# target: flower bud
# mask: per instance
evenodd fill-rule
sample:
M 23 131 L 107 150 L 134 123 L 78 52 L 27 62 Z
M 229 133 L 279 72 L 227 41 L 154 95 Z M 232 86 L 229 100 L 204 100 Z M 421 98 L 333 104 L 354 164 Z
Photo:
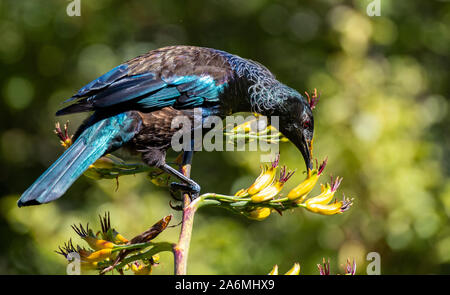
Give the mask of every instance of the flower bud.
M 331 181 L 332 185 L 331 185 L 327 183 L 325 186 L 321 184 L 321 192 L 318 196 L 308 199 L 305 203 L 307 206 L 313 204 L 321 204 L 325 205 L 329 203 L 333 198 L 335 193 L 339 186 L 342 180 L 342 178 L 337 177 L 334 183 L 332 178 Z
M 286 172 L 286 167 L 283 167 L 280 172 L 280 175 L 278 179 L 273 183 L 256 194 L 251 197 L 251 201 L 255 203 L 258 203 L 270 200 L 274 198 L 281 190 L 283 187 L 285 183 L 294 173 L 295 172 Z
M 240 197 L 244 197 L 248 195 L 247 189 L 240 189 L 240 190 L 236 192 L 234 196 Z
M 269 275 L 278 275 L 278 265 L 274 265 L 273 269 L 267 274 Z
M 113 230 L 115 241 L 116 243 L 120 244 L 124 244 L 129 242 L 129 240 L 124 237 L 120 234 L 114 230 Z
M 272 183 L 276 175 L 277 168 L 278 166 L 279 156 L 277 156 L 277 157 L 274 161 L 270 167 L 263 169 L 261 173 L 252 185 L 247 189 L 247 193 L 251 195 L 253 195 L 259 192 L 265 188 Z
M 80 223 L 79 227 L 75 225 L 72 225 L 72 227 L 77 234 L 84 240 L 88 243 L 91 248 L 95 250 L 107 249 L 111 249 L 116 246 L 115 244 L 109 241 L 97 238 L 89 227 L 89 225 L 86 226 L 86 230 Z
M 299 263 L 295 263 L 293 267 L 288 271 L 284 274 L 287 275 L 299 275 L 300 273 L 300 265 Z
M 270 216 L 272 210 L 270 208 L 264 207 L 259 207 L 254 210 L 250 211 L 248 215 L 246 216 L 250 219 L 261 221 L 265 219 L 269 216 Z
M 150 265 L 146 265 L 148 266 L 135 262 L 131 265 L 131 268 L 135 275 L 149 275 L 151 272 L 151 267 Z
M 73 143 L 72 140 L 73 135 L 71 136 L 68 135 L 68 129 L 69 121 L 67 121 L 64 125 L 64 131 L 63 133 L 60 127 L 60 123 L 58 121 L 55 125 L 55 131 L 54 129 L 55 134 L 59 137 L 61 145 L 66 149 L 68 149 L 72 144 Z
M 320 275 L 330 275 L 330 265 L 329 258 L 327 262 L 324 257 L 323 260 L 322 264 L 317 264 L 317 266 L 319 270 Z
M 86 256 L 81 255 L 80 251 L 79 250 L 80 256 L 81 256 L 83 261 L 90 262 L 99 262 L 104 260 L 110 257 L 112 253 L 112 249 L 102 249 L 97 251 L 96 251 Z
M 151 257 L 152 264 L 158 264 L 158 263 L 160 259 L 160 255 L 158 254 L 156 254 Z
M 356 271 L 356 262 L 353 258 L 353 263 L 347 258 L 345 269 L 345 275 L 355 275 Z
M 318 165 L 316 160 L 316 169 L 310 170 L 308 170 L 308 174 L 306 179 L 301 183 L 290 191 L 287 196 L 289 200 L 295 200 L 298 202 L 302 202 L 306 197 L 309 192 L 313 189 L 316 184 L 326 165 L 327 161 L 326 158 L 319 167 L 317 167 Z
M 312 212 L 324 215 L 331 215 L 343 213 L 345 211 L 349 209 L 352 204 L 352 200 L 348 199 L 347 200 L 344 195 L 344 200 L 337 202 L 336 200 L 334 203 L 330 204 L 321 204 L 313 203 L 307 204 L 305 203 L 307 209 Z

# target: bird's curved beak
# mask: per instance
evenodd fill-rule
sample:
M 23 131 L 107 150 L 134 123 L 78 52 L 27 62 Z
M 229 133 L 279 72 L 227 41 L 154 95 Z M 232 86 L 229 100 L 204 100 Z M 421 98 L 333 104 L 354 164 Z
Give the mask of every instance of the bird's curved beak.
M 304 140 L 302 144 L 301 152 L 305 162 L 308 172 L 313 169 L 312 154 L 312 141 Z
M 297 134 L 290 139 L 294 144 L 300 151 L 303 157 L 308 171 L 313 169 L 312 154 L 312 140 L 307 140 L 303 134 L 299 133 L 301 134 Z

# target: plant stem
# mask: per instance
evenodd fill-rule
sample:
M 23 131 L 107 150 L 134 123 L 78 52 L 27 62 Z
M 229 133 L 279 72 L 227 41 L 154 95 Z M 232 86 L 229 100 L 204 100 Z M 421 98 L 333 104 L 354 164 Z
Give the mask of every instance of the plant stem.
M 162 242 L 158 243 L 146 243 L 154 246 L 152 248 L 144 253 L 140 253 L 126 258 L 116 266 L 116 269 L 120 269 L 124 267 L 127 264 L 140 259 L 149 258 L 158 253 L 166 251 L 172 251 L 173 245 L 172 243 Z
M 174 271 L 175 275 L 187 275 L 187 262 L 189 249 L 192 233 L 194 218 L 195 213 L 201 200 L 201 198 L 196 199 L 191 203 L 189 194 L 185 193 L 183 196 L 183 212 L 182 225 L 178 243 L 174 245 L 173 249 L 174 257 Z M 190 173 L 192 160 L 193 151 L 189 152 L 185 152 L 183 156 L 183 161 L 182 172 L 185 176 L 190 177 Z

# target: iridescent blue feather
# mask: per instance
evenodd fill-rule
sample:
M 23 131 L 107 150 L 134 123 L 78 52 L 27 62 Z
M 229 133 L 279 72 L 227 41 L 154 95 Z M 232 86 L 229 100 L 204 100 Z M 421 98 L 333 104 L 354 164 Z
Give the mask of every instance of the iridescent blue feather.
M 64 154 L 45 171 L 24 193 L 18 201 L 18 207 L 47 203 L 61 197 L 79 176 L 108 150 L 118 148 L 124 143 L 128 141 L 136 134 L 138 126 L 134 126 L 135 120 L 126 113 L 121 114 L 101 120 L 86 128 L 73 144 L 66 150 Z

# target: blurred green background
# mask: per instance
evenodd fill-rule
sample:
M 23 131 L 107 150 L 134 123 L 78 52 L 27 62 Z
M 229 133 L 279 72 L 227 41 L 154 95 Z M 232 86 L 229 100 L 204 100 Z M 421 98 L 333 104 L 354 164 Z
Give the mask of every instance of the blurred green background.
M 184 44 L 216 48 L 261 62 L 273 71 L 281 81 L 301 92 L 318 88 L 323 95 L 315 112 L 315 156 L 321 159 L 328 155 L 329 163 L 326 173 L 345 177 L 339 192 L 355 198 L 354 206 L 345 214 L 334 216 L 319 216 L 300 209 L 282 215 L 274 214 L 262 222 L 252 221 L 218 208 L 204 208 L 197 213 L 191 247 L 188 274 L 266 274 L 277 263 L 282 273 L 299 261 L 304 274 L 315 274 L 322 257 L 330 257 L 333 273 L 342 272 L 341 266 L 347 257 L 354 257 L 358 264 L 358 273 L 365 274 L 367 253 L 374 251 L 381 254 L 381 273 L 388 274 L 450 273 L 450 239 L 449 120 L 448 109 L 450 54 L 450 1 L 381 1 L 381 16 L 368 17 L 365 10 L 370 1 L 320 0 L 316 1 L 222 0 L 200 1 L 81 0 L 81 16 L 70 17 L 65 13 L 69 1 L 0 0 L 0 237 L 0 274 L 65 274 L 66 260 L 52 251 L 74 234 L 69 225 L 82 222 L 98 228 L 97 214 L 111 211 L 113 225 L 128 238 L 140 233 L 166 214 L 174 213 L 173 225 L 179 222 L 181 215 L 168 207 L 170 197 L 165 189 L 157 188 L 141 175 L 122 177 L 118 192 L 114 180 L 94 181 L 82 176 L 59 201 L 42 206 L 17 208 L 16 202 L 20 195 L 63 151 L 52 131 L 55 121 L 70 119 L 73 131 L 87 114 L 56 119 L 54 114 L 62 101 L 96 77 L 130 58 L 162 46 Z M 259 172 L 259 154 L 239 152 L 200 152 L 194 156 L 193 177 L 201 184 L 203 192 L 231 193 L 250 184 Z M 302 170 L 304 166 L 299 152 L 289 142 L 281 145 L 281 163 Z M 171 254 L 164 254 L 154 274 L 171 274 L 173 269 Z M 158 241 L 176 241 L 179 227 L 169 229 L 158 237 Z M 288 190 L 303 179 L 299 170 L 288 184 Z

